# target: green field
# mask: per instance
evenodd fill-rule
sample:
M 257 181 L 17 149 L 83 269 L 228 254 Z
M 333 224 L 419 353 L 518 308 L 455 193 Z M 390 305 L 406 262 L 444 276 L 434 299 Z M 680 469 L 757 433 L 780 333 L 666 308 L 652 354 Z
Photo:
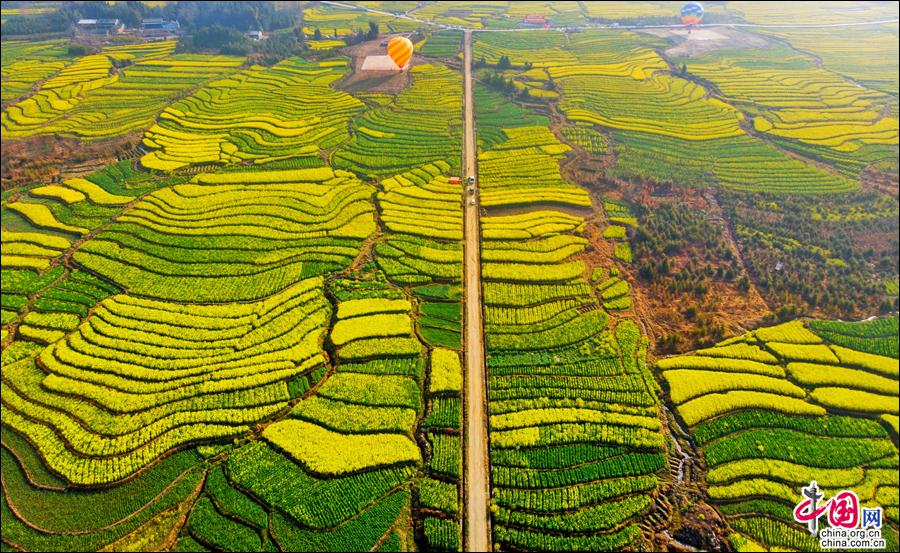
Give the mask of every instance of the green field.
M 793 525 L 792 507 L 802 499 L 799 489 L 815 478 L 825 490 L 851 489 L 857 493 L 861 503 L 882 505 L 887 522 L 898 524 L 898 505 L 893 493 L 897 488 L 897 421 L 897 317 L 862 323 L 848 323 L 814 320 L 763 328 L 689 355 L 661 359 L 657 364 L 664 385 L 680 418 L 687 425 L 708 469 L 705 478 L 710 499 L 718 504 L 736 533 L 729 537 L 736 549 L 754 544 L 803 550 L 816 549 L 816 541 Z M 884 534 L 889 544 L 896 543 L 897 533 L 892 528 Z
M 659 550 L 820 551 L 820 544 L 792 514 L 811 479 L 829 496 L 851 489 L 864 507 L 883 508 L 885 551 L 898 548 L 898 428 L 898 84 L 896 3 L 713 3 L 691 35 L 679 23 L 680 2 L 456 2 L 364 1 L 344 5 L 290 2 L 222 3 L 213 10 L 194 2 L 4 2 L 0 128 L 2 132 L 1 386 L 2 551 L 465 551 L 471 511 L 466 439 L 476 424 L 485 427 L 489 544 L 493 551 L 652 551 Z M 389 39 L 400 34 L 415 45 L 410 70 L 363 72 L 363 56 L 382 55 Z M 477 367 L 467 366 L 468 353 L 484 351 L 485 421 L 467 419 Z M 177 36 L 155 38 L 139 24 L 154 17 L 182 21 Z M 123 18 L 124 32 L 88 30 L 78 20 Z M 466 339 L 470 312 L 482 313 L 481 342 Z M 463 173 L 468 136 L 475 147 L 474 183 Z M 472 63 L 472 106 L 466 106 L 463 65 Z M 465 305 L 470 285 L 479 287 L 481 305 Z M 466 213 L 477 212 L 477 235 L 468 234 Z M 474 135 L 466 134 L 465 107 L 473 108 Z M 472 60 L 463 59 L 465 31 L 471 31 Z M 480 259 L 466 251 L 467 238 L 480 243 Z

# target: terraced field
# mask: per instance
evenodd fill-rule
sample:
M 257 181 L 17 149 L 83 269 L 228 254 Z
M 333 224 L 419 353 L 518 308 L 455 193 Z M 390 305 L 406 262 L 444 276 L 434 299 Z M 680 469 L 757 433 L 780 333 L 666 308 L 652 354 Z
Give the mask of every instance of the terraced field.
M 296 281 L 344 267 L 358 254 L 360 243 L 374 231 L 373 211 L 369 199 L 373 191 L 351 175 L 325 167 L 198 175 L 193 181 L 156 192 L 144 198 L 75 253 L 74 261 L 136 293 L 169 300 L 214 302 L 250 300 L 268 296 Z
M 100 548 L 105 545 L 243 550 L 408 550 L 417 539 L 435 549 L 456 550 L 460 547 L 461 387 L 460 339 L 461 191 L 447 181 L 452 163 L 458 164 L 459 145 L 451 146 L 451 128 L 459 129 L 459 96 L 435 110 L 416 110 L 417 102 L 437 88 L 461 86 L 444 67 L 427 66 L 415 72 L 412 96 L 393 108 L 445 132 L 446 149 L 429 154 L 430 162 L 371 184 L 321 161 L 320 150 L 354 146 L 349 122 L 367 117 L 362 101 L 328 86 L 342 75 L 347 63 L 289 60 L 269 69 L 253 68 L 210 84 L 165 110 L 144 141 L 157 147 L 141 163 L 164 173 L 213 161 L 196 157 L 191 148 L 215 133 L 213 119 L 228 133 L 216 137 L 218 172 L 156 177 L 126 161 L 95 174 L 3 195 L 3 437 L 5 474 L 4 543 L 30 549 Z M 46 515 L 36 509 L 87 486 L 100 490 L 82 494 L 101 518 L 74 514 L 75 503 Z M 115 513 L 104 510 L 104 500 L 116 505 Z M 139 533 L 152 526 L 159 535 Z
M 849 176 L 855 176 L 868 165 L 894 158 L 898 127 L 897 117 L 884 116 L 885 111 L 896 100 L 881 92 L 860 87 L 837 74 L 815 67 L 812 59 L 797 54 L 786 48 L 769 48 L 764 55 L 754 50 L 752 54 L 738 52 L 725 55 L 710 55 L 690 60 L 690 72 L 715 85 L 723 100 L 754 113 L 753 124 L 755 130 L 781 139 L 779 143 L 832 163 Z M 766 65 L 765 71 L 759 68 L 761 62 Z
M 675 2 L 638 3 L 621 1 L 589 2 L 585 3 L 568 0 L 542 3 L 526 2 L 467 2 L 463 4 L 445 5 L 438 3 L 427 4 L 414 11 L 417 18 L 442 25 L 459 26 L 474 29 L 506 30 L 528 28 L 540 28 L 544 23 L 538 20 L 526 26 L 523 22 L 527 16 L 540 16 L 555 26 L 583 25 L 587 22 L 618 23 L 670 24 L 675 22 L 681 5 Z M 398 13 L 409 9 L 409 4 L 402 2 L 383 1 L 361 3 L 368 6 L 377 6 L 381 9 Z M 727 12 L 722 6 L 711 5 L 706 7 L 707 13 L 721 16 Z
M 417 528 L 423 537 L 423 546 L 440 551 L 452 551 L 460 549 L 462 511 L 460 507 L 462 468 L 461 417 L 462 366 L 460 358 L 461 334 L 462 213 L 460 207 L 460 191 L 456 185 L 449 184 L 446 176 L 449 165 L 442 160 L 381 181 L 382 190 L 378 195 L 379 214 L 385 233 L 374 248 L 377 264 L 392 281 L 405 287 L 416 306 L 415 333 L 431 351 L 426 370 L 422 370 L 424 418 L 420 418 L 417 433 L 418 442 L 423 445 L 424 475 L 415 488 L 418 499 Z M 402 344 L 392 344 L 387 351 L 403 350 Z
M 859 185 L 845 178 L 825 172 L 811 165 L 790 158 L 770 144 L 749 135 L 743 128 L 747 123 L 743 113 L 730 104 L 707 96 L 706 90 L 691 81 L 671 74 L 665 61 L 649 47 L 647 39 L 626 31 L 589 31 L 570 36 L 568 43 L 559 32 L 499 33 L 477 37 L 475 56 L 493 60 L 506 55 L 514 65 L 527 61 L 544 69 L 562 91 L 564 98 L 559 106 L 570 121 L 597 126 L 611 131 L 613 148 L 618 160 L 611 173 L 622 178 L 651 177 L 660 181 L 724 186 L 747 191 L 838 192 L 851 190 Z
M 462 38 L 462 34 L 457 31 L 446 31 L 440 32 L 436 31 L 429 36 L 419 50 L 423 55 L 433 57 L 446 57 L 455 55 L 459 51 Z
M 128 163 L 119 163 L 83 178 L 71 178 L 56 184 L 40 185 L 6 196 L 2 205 L 3 224 L 2 239 L 3 247 L 2 268 L 18 271 L 12 280 L 44 281 L 42 274 L 58 269 L 60 256 L 84 236 L 104 225 L 127 204 L 148 189 L 147 176 L 134 171 Z M 55 279 L 51 278 L 43 284 L 49 285 Z M 4 315 L 4 325 L 9 321 Z
M 410 305 L 401 292 L 381 281 L 348 279 L 333 280 L 328 293 L 337 300 L 335 321 L 328 338 L 335 352 L 333 371 L 321 386 L 292 409 L 288 417 L 266 427 L 261 439 L 233 452 L 225 468 L 232 484 L 253 494 L 279 513 L 268 522 L 269 536 L 286 550 L 368 550 L 385 540 L 399 541 L 399 535 L 389 533 L 396 524 L 399 532 L 405 533 L 410 505 L 409 484 L 423 457 L 412 436 L 422 409 L 421 392 L 423 361 L 420 344 L 413 334 Z M 201 527 L 206 536 L 191 534 L 204 544 L 220 536 L 214 520 Z M 237 542 L 227 543 L 227 549 L 240 549 Z
M 495 16 L 503 12 L 504 6 L 489 1 L 477 2 L 466 2 L 465 6 L 460 7 L 435 3 L 421 7 L 415 12 L 418 18 L 446 25 L 458 25 L 470 28 L 480 28 L 484 26 L 483 19 Z
M 868 323 L 841 323 L 826 321 L 793 322 L 757 330 L 685 356 L 665 358 L 657 363 L 668 397 L 687 426 L 707 468 L 705 477 L 707 492 L 736 532 L 728 538 L 736 549 L 773 548 L 816 551 L 819 542 L 793 523 L 792 508 L 801 501 L 800 489 L 815 478 L 829 496 L 844 488 L 857 492 L 861 504 L 883 506 L 886 520 L 896 525 L 898 521 L 897 433 L 898 403 L 897 316 Z M 896 532 L 889 528 L 883 533 L 890 549 L 898 542 Z
M 671 58 L 670 47 L 703 37 L 616 29 L 563 29 L 564 25 L 671 24 L 680 5 L 656 2 L 434 3 L 375 1 L 351 5 L 274 3 L 299 17 L 241 56 L 193 52 L 190 40 L 134 43 L 131 33 L 103 40 L 4 40 L 2 53 L 3 157 L 1 366 L 2 550 L 321 551 L 461 551 L 482 526 L 494 551 L 714 549 L 722 543 L 736 551 L 820 550 L 818 541 L 792 518 L 801 488 L 815 478 L 828 496 L 846 488 L 884 511 L 887 550 L 898 546 L 898 325 L 896 311 L 896 200 L 897 110 L 896 23 L 879 23 L 862 35 L 847 28 L 731 28 L 728 37 L 754 33 L 766 48 L 739 43 Z M 646 266 L 662 273 L 729 283 L 728 291 L 767 287 L 759 318 L 729 322 L 743 334 L 713 343 L 705 289 L 674 308 L 706 347 L 671 357 L 658 352 L 677 342 L 648 306 Z M 782 3 L 707 5 L 710 22 L 840 23 L 857 11 L 896 18 L 895 4 L 783 7 Z M 672 202 L 724 233 L 721 264 L 703 243 L 684 244 L 682 229 L 661 224 L 644 234 L 647 213 Z M 378 52 L 386 33 L 409 35 L 418 53 L 403 76 L 355 74 L 361 57 Z M 888 315 L 859 323 L 811 318 L 853 281 L 873 300 L 858 310 Z M 474 71 L 475 138 L 463 152 L 464 75 Z M 488 466 L 471 463 L 473 428 L 484 423 Z M 58 4 L 4 8 L 3 19 L 49 15 Z M 827 266 L 818 296 L 793 268 Z M 65 158 L 109 147 L 109 166 Z M 474 37 L 474 65 L 460 72 L 462 36 Z M 306 36 L 286 59 L 278 49 L 293 27 Z M 473 465 L 490 475 L 485 495 L 468 483 Z M 470 397 L 483 367 L 487 396 L 484 408 Z M 471 518 L 473 497 L 489 507 L 484 521 Z M 480 242 L 480 272 L 471 270 L 473 255 L 472 236 Z M 49 155 L 50 173 L 31 168 Z M 363 41 L 372 22 L 382 35 Z
M 822 24 L 830 25 L 846 23 L 848 14 L 854 14 L 853 10 L 861 8 L 853 2 L 843 1 L 826 4 L 811 3 L 795 9 L 778 2 L 769 1 L 763 2 L 757 2 L 735 1 L 728 7 L 739 13 L 749 21 L 755 23 L 764 23 L 776 25 L 793 24 L 809 25 Z M 895 18 L 898 11 L 897 6 L 887 3 L 873 3 L 865 6 L 865 12 L 866 20 L 874 21 Z
M 656 2 L 642 5 L 631 2 L 613 1 L 599 4 L 585 4 L 586 13 L 591 17 L 607 20 L 638 20 L 645 21 L 651 18 L 659 18 L 666 21 L 671 20 L 674 10 L 681 7 L 676 3 Z M 704 7 L 707 14 L 720 14 L 724 11 L 721 5 L 710 5 Z
M 564 65 L 576 62 L 574 55 L 565 49 L 566 37 L 563 33 L 536 31 L 527 33 L 490 33 L 476 34 L 473 55 L 477 61 L 484 57 L 487 63 L 496 64 L 502 56 L 507 56 L 513 65 L 524 65 L 525 61 L 530 61 L 535 67 L 547 67 L 553 65 Z
M 74 484 L 102 484 L 118 481 L 153 463 L 162 454 L 185 443 L 239 434 L 252 424 L 268 418 L 287 406 L 290 396 L 284 380 L 292 380 L 322 365 L 317 332 L 327 314 L 321 290 L 321 279 L 307 279 L 261 302 L 236 305 L 206 306 L 137 299 L 124 295 L 113 296 L 94 307 L 92 313 L 73 331 L 46 348 L 35 361 L 24 359 L 8 366 L 9 378 L 4 383 L 4 422 L 31 438 L 48 467 Z M 296 337 L 289 344 L 281 337 L 290 331 Z M 209 386 L 210 375 L 216 375 L 216 386 Z M 38 324 L 51 317 L 35 318 Z
M 293 57 L 265 70 L 260 66 L 211 83 L 191 96 L 164 109 L 157 123 L 144 134 L 144 146 L 155 149 L 142 158 L 141 163 L 147 168 L 171 171 L 190 164 L 255 162 L 259 163 L 299 156 L 316 157 L 320 151 L 332 148 L 347 140 L 347 121 L 362 110 L 363 104 L 354 97 L 331 88 L 330 84 L 344 76 L 347 64 L 344 58 L 310 63 Z
M 0 96 L 4 105 L 30 92 L 35 83 L 47 78 L 60 71 L 70 61 L 65 41 L 58 40 L 36 42 L 28 41 L 6 41 L 2 52 L 2 69 L 0 73 L 3 79 L 2 96 Z
M 481 205 L 488 207 L 523 205 L 542 202 L 579 207 L 590 207 L 590 202 L 582 190 L 562 180 L 559 174 L 558 161 L 569 148 L 563 144 L 545 127 L 523 126 L 502 129 L 504 140 L 479 156 L 479 170 L 481 181 Z M 508 163 L 511 156 L 518 160 L 514 166 Z M 498 231 L 497 238 L 505 237 L 503 231 Z M 507 234 L 513 237 L 511 228 Z
M 874 26 L 867 29 L 866 33 L 857 33 L 844 29 L 811 29 L 793 30 L 789 33 L 766 29 L 766 33 L 787 40 L 793 47 L 813 55 L 820 59 L 825 68 L 847 76 L 869 88 L 896 96 L 900 84 L 898 84 L 898 64 L 894 62 L 894 53 L 900 54 L 900 39 L 889 24 L 881 26 Z M 898 113 L 894 102 L 894 117 Z
M 597 294 L 585 276 L 589 269 L 580 257 L 588 243 L 582 236 L 587 223 L 584 218 L 554 210 L 544 204 L 591 207 L 591 199 L 584 191 L 560 179 L 557 158 L 548 153 L 564 150 L 552 134 L 531 126 L 531 116 L 509 104 L 478 103 L 479 132 L 489 136 L 504 135 L 506 139 L 479 153 L 479 171 L 482 203 L 489 211 L 482 219 L 482 269 L 490 426 L 493 538 L 501 547 L 530 550 L 603 550 L 624 548 L 637 540 L 641 532 L 636 521 L 650 509 L 658 481 L 656 474 L 664 465 L 664 444 L 651 379 L 644 360 L 646 345 L 637 324 L 630 318 L 612 319 L 602 308 Z M 537 163 L 506 164 L 503 176 L 495 176 L 492 161 L 503 155 L 524 159 L 533 156 Z M 522 213 L 503 214 L 502 206 L 517 205 Z M 491 111 L 504 110 L 505 117 L 491 118 Z M 503 128 L 491 129 L 485 120 Z M 531 191 L 538 181 L 541 193 Z
M 39 134 L 77 137 L 87 139 L 107 138 L 149 127 L 165 107 L 197 85 L 236 69 L 243 62 L 242 58 L 230 56 L 200 56 L 174 53 L 174 42 L 128 47 L 111 47 L 100 53 L 79 58 L 43 83 L 35 94 L 4 109 L 0 123 L 5 137 L 18 138 Z M 113 65 L 124 61 L 134 64 L 119 70 Z
M 416 28 L 415 23 L 388 15 L 377 14 L 343 6 L 323 5 L 305 7 L 303 14 L 303 33 L 312 36 L 318 29 L 323 35 L 335 38 L 353 34 L 358 29 L 368 26 L 369 20 L 379 24 L 383 32 L 399 32 L 410 31 Z M 401 12 L 415 7 L 415 3 L 392 2 L 390 8 L 397 12 Z
M 461 86 L 459 76 L 442 65 L 419 65 L 411 69 L 414 79 L 412 86 L 400 93 L 392 104 L 368 111 L 353 123 L 354 137 L 331 157 L 333 165 L 373 178 L 383 178 L 442 159 L 449 163 L 451 168 L 458 170 L 461 143 L 459 116 L 461 109 Z

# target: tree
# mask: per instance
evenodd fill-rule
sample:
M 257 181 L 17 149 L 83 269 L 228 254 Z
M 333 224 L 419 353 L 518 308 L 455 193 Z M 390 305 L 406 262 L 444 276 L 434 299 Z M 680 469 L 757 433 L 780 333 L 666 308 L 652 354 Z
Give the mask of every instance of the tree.
M 527 60 L 524 64 L 524 69 L 527 71 L 531 69 L 532 69 L 533 65 L 532 62 L 528 61 Z
M 75 57 L 85 56 L 90 51 L 87 45 L 75 43 L 71 43 L 68 47 L 68 55 Z
M 302 37 L 302 32 L 297 33 L 281 33 L 270 36 L 267 40 L 258 42 L 253 44 L 256 51 L 254 55 L 256 63 L 263 65 L 273 65 L 284 59 L 298 54 L 302 52 L 305 46 Z
M 677 333 L 671 333 L 663 336 L 657 343 L 657 348 L 660 353 L 672 353 L 677 351 L 679 344 L 681 344 L 683 340 L 682 336 Z
M 118 58 L 112 60 L 112 64 L 114 68 L 121 69 L 127 67 L 133 64 L 135 60 L 128 58 Z
M 780 307 L 776 311 L 776 315 L 779 321 L 784 322 L 795 319 L 802 314 L 802 310 L 798 306 L 789 303 Z
M 21 35 L 66 32 L 74 21 L 60 11 L 32 16 L 20 16 L 11 18 L 3 24 L 3 34 L 4 38 L 11 35 Z
M 370 20 L 369 23 L 369 30 L 366 36 L 366 40 L 372 40 L 377 38 L 380 33 L 378 23 Z
M 184 36 L 179 42 L 178 51 L 183 52 L 216 51 L 231 55 L 247 55 L 251 50 L 250 41 L 239 31 L 231 27 L 224 27 L 220 25 L 215 25 L 200 29 L 189 36 Z
M 183 30 L 188 34 L 217 25 L 242 31 L 258 29 L 268 31 L 292 27 L 299 13 L 297 6 L 280 10 L 274 1 L 208 1 L 186 0 L 166 3 L 159 7 L 149 7 L 143 2 L 129 0 L 125 2 L 112 3 L 91 1 L 82 2 L 76 1 L 62 3 L 58 10 L 50 13 L 12 18 L 3 25 L 3 36 L 11 35 L 66 32 L 78 19 L 120 19 L 127 27 L 138 27 L 143 18 L 154 17 L 179 21 Z
M 475 66 L 477 68 L 481 68 L 486 66 L 487 64 L 486 60 L 484 56 L 481 56 L 479 60 L 476 61 Z
M 511 63 L 508 57 L 509 56 L 504 55 L 500 57 L 500 58 L 497 65 L 497 68 L 503 70 L 508 69 L 511 67 Z
M 314 31 L 313 36 L 314 40 L 321 40 L 322 38 L 322 34 L 319 28 L 316 28 Z
M 687 73 L 687 69 L 686 64 L 682 64 L 681 68 L 680 73 L 681 76 L 685 76 Z
M 357 44 L 361 42 L 366 39 L 366 34 L 361 28 L 357 28 L 351 35 L 345 37 L 345 41 L 348 45 L 352 45 Z

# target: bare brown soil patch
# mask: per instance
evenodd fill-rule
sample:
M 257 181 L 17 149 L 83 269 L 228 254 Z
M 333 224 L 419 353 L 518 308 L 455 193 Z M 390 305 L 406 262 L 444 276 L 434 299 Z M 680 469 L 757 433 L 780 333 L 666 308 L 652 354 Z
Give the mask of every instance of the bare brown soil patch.
M 409 68 L 402 71 L 363 71 L 362 66 L 367 56 L 381 56 L 386 54 L 386 48 L 382 43 L 390 39 L 387 37 L 382 37 L 377 39 L 342 48 L 341 52 L 351 57 L 351 65 L 352 71 L 348 76 L 336 83 L 336 87 L 351 92 L 397 94 L 412 84 L 410 69 L 414 66 L 428 63 L 427 59 L 415 53 L 409 63 Z
M 653 283 L 639 277 L 637 273 L 638 260 L 626 269 L 633 289 L 634 309 L 643 319 L 658 354 L 688 351 L 700 346 L 710 345 L 714 341 L 743 333 L 760 325 L 764 317 L 770 313 L 769 307 L 751 281 L 746 291 L 739 286 L 740 276 L 748 274 L 740 250 L 732 235 L 729 222 L 725 220 L 713 191 L 643 182 L 639 185 L 625 188 L 621 196 L 643 208 L 654 209 L 665 203 L 678 203 L 703 212 L 707 221 L 720 226 L 723 240 L 732 257 L 737 260 L 736 272 L 731 260 L 708 251 L 702 245 L 694 244 L 666 257 L 670 265 L 670 274 L 676 274 L 690 264 L 713 272 L 733 270 L 736 274 L 732 280 L 713 278 L 704 279 L 709 288 L 699 296 L 692 290 L 682 291 L 671 290 L 667 279 Z M 680 336 L 680 342 L 667 344 L 660 340 L 667 336 Z
M 598 156 L 573 147 L 573 151 L 560 163 L 560 172 L 563 180 L 577 184 L 589 190 L 606 194 L 611 189 L 612 185 L 604 176 L 604 172 L 610 164 L 611 156 Z
M 682 340 L 673 351 L 657 353 L 667 353 L 687 351 L 698 346 L 712 345 L 698 340 L 695 333 L 700 318 L 706 326 L 723 325 L 725 330 L 722 339 L 741 334 L 760 325 L 763 319 L 770 311 L 759 295 L 739 290 L 733 283 L 714 281 L 710 282 L 708 291 L 701 299 L 691 293 L 672 293 L 664 285 L 647 283 L 639 279 L 633 279 L 634 300 L 642 306 L 646 324 L 654 337 L 658 339 L 664 336 L 676 334 L 681 336 Z M 691 317 L 687 316 L 687 308 L 696 305 L 699 315 Z
M 108 139 L 90 141 L 52 136 L 34 136 L 19 140 L 4 141 L 0 166 L 0 173 L 3 189 L 34 182 L 44 182 L 88 173 L 101 168 L 122 158 L 132 156 L 144 132 L 139 131 Z
M 900 182 L 898 182 L 898 172 L 888 172 L 880 170 L 874 167 L 869 167 L 861 173 L 860 178 L 861 184 L 864 190 L 872 190 L 887 194 L 897 198 L 900 194 Z
M 675 45 L 663 51 L 666 56 L 674 58 L 687 58 L 696 57 L 709 52 L 724 50 L 734 50 L 764 48 L 769 45 L 769 40 L 761 36 L 730 27 L 705 27 L 701 25 L 689 34 L 683 29 L 648 29 L 641 32 L 667 39 Z
M 711 202 L 702 189 L 668 183 L 661 183 L 648 179 L 642 179 L 637 182 L 620 183 L 619 187 L 622 193 L 621 198 L 632 202 L 646 209 L 654 209 L 665 203 L 676 203 L 700 210 L 708 210 Z
M 589 279 L 594 269 L 600 267 L 609 267 L 615 265 L 614 256 L 614 243 L 602 236 L 602 231 L 599 225 L 594 222 L 590 222 L 585 229 L 584 237 L 589 241 L 589 247 L 581 254 L 577 258 L 583 260 L 586 265 L 586 278 Z
M 683 500 L 691 506 L 684 505 L 682 509 L 674 509 L 667 530 L 655 534 L 652 541 L 654 545 L 648 550 L 655 551 L 730 551 L 726 536 L 731 533 L 718 511 L 705 502 L 700 494 L 695 492 Z

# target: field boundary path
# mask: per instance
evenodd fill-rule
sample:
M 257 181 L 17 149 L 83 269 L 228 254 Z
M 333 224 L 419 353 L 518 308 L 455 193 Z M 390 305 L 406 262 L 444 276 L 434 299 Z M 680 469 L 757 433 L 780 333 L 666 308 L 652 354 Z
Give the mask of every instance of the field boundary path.
M 490 531 L 488 517 L 489 479 L 487 439 L 486 392 L 481 294 L 480 241 L 479 207 L 477 200 L 473 206 L 466 197 L 467 183 L 462 192 L 465 212 L 464 286 L 465 290 L 465 404 L 464 430 L 465 442 L 464 479 L 465 514 L 464 519 L 465 551 L 490 551 Z M 463 145 L 463 176 L 476 175 L 476 149 L 472 84 L 472 47 L 471 32 L 467 30 L 464 34 L 464 122 Z

